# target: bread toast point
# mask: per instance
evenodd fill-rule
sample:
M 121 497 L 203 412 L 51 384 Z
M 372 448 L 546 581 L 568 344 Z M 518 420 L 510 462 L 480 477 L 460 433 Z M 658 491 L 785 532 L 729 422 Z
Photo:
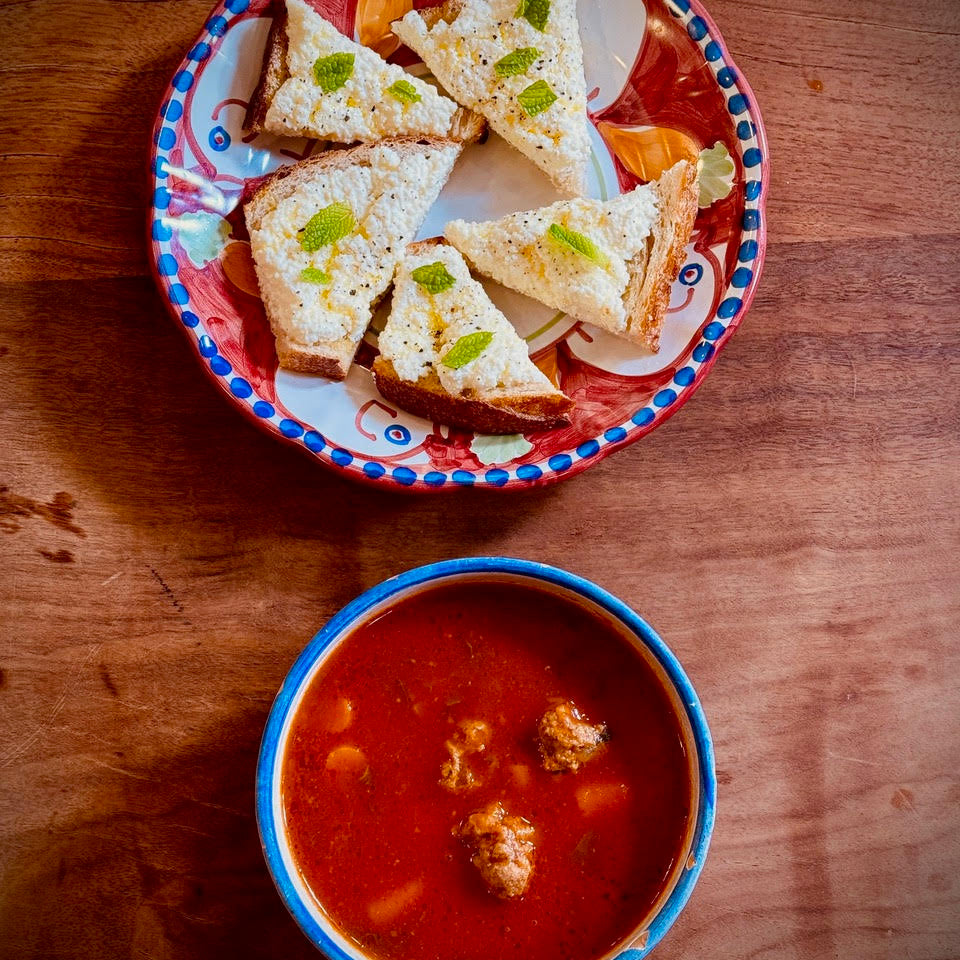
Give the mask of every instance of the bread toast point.
M 385 293 L 405 247 L 418 230 L 446 180 L 463 145 L 459 141 L 430 137 L 387 140 L 346 150 L 330 150 L 281 169 L 264 182 L 243 208 L 262 299 L 275 338 L 280 367 L 343 380 L 377 302 Z M 350 224 L 341 235 L 316 247 L 301 242 L 308 224 L 331 207 L 341 210 L 348 207 Z
M 273 0 L 273 21 L 269 31 L 258 82 L 249 102 L 243 128 L 254 133 L 266 132 L 346 143 L 373 142 L 386 138 L 424 134 L 468 141 L 477 140 L 484 130 L 484 119 L 456 105 L 420 79 L 383 60 L 377 53 L 342 35 L 310 5 L 301 0 Z M 334 90 L 320 88 L 314 74 L 317 62 L 332 53 L 350 54 L 351 74 Z M 391 89 L 402 81 L 412 95 L 401 102 L 391 94 Z
M 696 164 L 683 160 L 664 173 L 660 179 L 608 200 L 574 199 L 480 223 L 455 220 L 447 224 L 444 235 L 482 274 L 563 312 L 656 351 L 669 302 L 671 286 L 683 262 L 684 250 L 694 227 L 698 196 Z
M 695 164 L 682 160 L 665 172 L 657 182 L 658 206 L 658 219 L 645 250 L 638 254 L 629 265 L 630 279 L 624 298 L 629 339 L 647 346 L 653 352 L 658 352 L 661 333 L 669 304 L 672 286 L 684 262 L 685 248 L 691 237 L 698 209 L 698 172 Z
M 555 0 L 537 9 L 545 10 L 543 23 L 518 12 L 515 0 L 447 0 L 439 6 L 412 11 L 393 23 L 394 33 L 425 62 L 445 90 L 461 104 L 485 116 L 492 129 L 544 171 L 565 195 L 585 195 L 590 154 L 582 48 L 576 16 L 576 0 Z
M 411 244 L 398 270 L 391 314 L 380 338 L 381 352 L 372 367 L 380 394 L 403 409 L 430 420 L 486 434 L 507 434 L 545 430 L 564 424 L 573 402 L 555 387 L 529 359 L 526 345 L 487 297 L 481 286 L 471 277 L 461 256 L 451 247 L 439 239 Z M 453 346 L 482 331 L 493 337 L 477 356 L 454 369 L 444 362 Z M 443 265 L 452 284 L 442 291 L 430 292 L 414 279 L 418 267 Z

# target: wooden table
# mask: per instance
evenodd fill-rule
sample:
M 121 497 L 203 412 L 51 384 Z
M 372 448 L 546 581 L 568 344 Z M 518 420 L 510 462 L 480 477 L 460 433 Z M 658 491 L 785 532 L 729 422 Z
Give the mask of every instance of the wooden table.
M 696 399 L 664 428 L 573 481 L 529 495 L 412 499 L 349 486 L 251 427 L 208 384 L 152 286 L 144 246 L 144 168 L 155 103 L 206 15 L 209 0 L 120 3 L 103 0 L 9 0 L 0 7 L 5 62 L 0 69 L 0 403 L 4 421 L 0 471 L 0 948 L 3 958 L 287 958 L 315 956 L 276 896 L 261 858 L 252 809 L 253 764 L 266 712 L 287 667 L 313 631 L 343 603 L 386 576 L 418 564 L 463 554 L 512 554 L 564 565 L 618 592 L 657 627 L 688 667 L 713 724 L 721 788 L 714 846 L 691 904 L 656 955 L 665 958 L 954 958 L 960 955 L 960 650 L 960 270 L 960 128 L 956 6 L 951 2 L 713 0 L 712 11 L 765 111 L 774 166 L 767 269 L 751 313 Z

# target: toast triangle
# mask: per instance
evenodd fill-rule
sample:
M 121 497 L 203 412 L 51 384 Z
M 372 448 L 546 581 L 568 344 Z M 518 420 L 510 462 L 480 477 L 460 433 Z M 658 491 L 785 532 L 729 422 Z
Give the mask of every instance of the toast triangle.
M 463 146 L 459 141 L 429 138 L 387 140 L 346 150 L 331 150 L 275 172 L 243 207 L 260 291 L 275 340 L 281 368 L 321 374 L 335 380 L 344 378 L 376 305 L 389 286 L 395 268 L 444 185 Z
M 410 12 L 392 25 L 397 36 L 421 57 L 447 92 L 463 105 L 484 116 L 495 131 L 542 169 L 566 195 L 579 196 L 586 192 L 586 177 L 590 156 L 582 46 L 576 14 L 576 0 L 520 0 L 480 0 L 448 0 L 439 7 Z
M 480 273 L 580 320 L 584 320 L 657 352 L 672 285 L 683 263 L 685 247 L 691 236 L 697 211 L 698 193 L 696 164 L 681 160 L 657 180 L 606 201 L 583 199 L 561 201 L 538 210 L 515 213 L 497 220 L 477 223 L 455 220 L 446 225 L 445 236 Z
M 385 398 L 406 410 L 434 421 L 488 434 L 509 434 L 548 429 L 562 424 L 573 403 L 530 360 L 525 342 L 489 299 L 480 283 L 473 279 L 461 255 L 443 241 L 426 241 L 410 245 L 397 270 L 390 317 L 379 339 L 380 353 L 373 366 L 377 387 Z
M 381 58 L 378 53 L 347 38 L 304 0 L 287 0 L 279 5 L 269 33 L 259 82 L 248 107 L 244 126 L 250 131 L 328 140 L 342 143 L 373 142 L 385 138 L 422 135 L 475 140 L 482 130 L 482 120 L 459 107 L 429 84 Z

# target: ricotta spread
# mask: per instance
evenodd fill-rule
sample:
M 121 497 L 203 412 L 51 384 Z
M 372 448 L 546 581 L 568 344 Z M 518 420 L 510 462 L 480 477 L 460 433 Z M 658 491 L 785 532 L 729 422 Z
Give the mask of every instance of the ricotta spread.
M 340 142 L 373 141 L 389 136 L 420 135 L 447 136 L 457 104 L 439 94 L 435 88 L 383 59 L 374 51 L 351 41 L 302 0 L 287 0 L 287 65 L 290 75 L 274 96 L 265 119 L 266 128 L 275 133 L 312 138 L 329 138 Z M 352 54 L 354 59 L 349 78 L 337 89 L 327 93 L 316 81 L 313 68 L 317 60 L 338 53 Z M 400 80 L 411 84 L 420 100 L 399 99 L 386 91 Z
M 392 363 L 397 375 L 406 381 L 414 383 L 434 369 L 445 391 L 452 395 L 476 394 L 481 396 L 555 393 L 554 386 L 529 358 L 527 347 L 510 323 L 488 298 L 481 284 L 472 278 L 463 259 L 457 251 L 448 245 L 440 245 L 405 258 L 398 268 L 390 317 L 379 339 L 380 353 Z M 454 370 L 442 360 L 461 338 L 479 332 L 491 333 L 493 338 L 476 358 Z M 410 276 L 416 269 L 440 261 L 456 282 L 449 288 L 437 293 L 430 293 Z
M 276 336 L 309 347 L 347 337 L 358 342 L 370 321 L 372 304 L 385 292 L 406 245 L 418 230 L 451 171 L 459 151 L 456 145 L 428 148 L 416 153 L 384 145 L 373 148 L 370 163 L 323 171 L 264 216 L 258 228 L 251 231 L 251 245 L 261 293 Z M 313 215 L 334 203 L 343 204 L 352 212 L 356 225 L 350 234 L 311 253 L 302 249 L 300 232 Z M 303 271 L 310 268 L 330 276 L 330 283 L 318 283 L 304 278 Z
M 471 223 L 459 219 L 448 223 L 444 236 L 474 263 L 478 270 L 499 282 L 566 313 L 617 333 L 626 331 L 627 317 L 623 299 L 629 280 L 628 262 L 644 247 L 658 219 L 658 197 L 656 184 L 651 182 L 607 201 L 580 199 L 559 202 L 536 210 L 515 213 L 495 221 Z M 547 233 L 553 223 L 586 236 L 600 250 L 601 263 L 550 239 Z
M 518 13 L 517 0 L 467 0 L 451 25 L 442 20 L 429 30 L 418 12 L 411 12 L 393 26 L 398 36 L 420 55 L 445 89 L 459 102 L 486 117 L 493 129 L 551 176 L 560 188 L 575 195 L 583 194 L 590 153 L 582 50 L 574 0 L 551 0 L 548 18 L 542 33 Z M 520 93 L 542 79 L 558 99 L 533 117 L 521 106 Z M 498 74 L 496 64 L 511 53 L 533 47 L 541 54 L 521 73 L 506 77 Z

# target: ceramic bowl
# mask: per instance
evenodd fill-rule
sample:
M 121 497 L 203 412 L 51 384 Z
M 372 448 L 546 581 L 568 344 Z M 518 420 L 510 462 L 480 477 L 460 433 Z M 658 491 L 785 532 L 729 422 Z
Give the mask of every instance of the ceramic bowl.
M 603 960 L 638 960 L 649 953 L 669 929 L 688 900 L 703 867 L 713 828 L 716 786 L 712 739 L 699 699 L 678 660 L 653 629 L 628 606 L 596 584 L 563 570 L 530 561 L 506 558 L 469 558 L 441 562 L 413 569 L 373 587 L 343 608 L 315 635 L 289 671 L 270 711 L 262 741 L 256 777 L 256 803 L 257 821 L 266 862 L 283 901 L 307 937 L 332 960 L 366 960 L 366 955 L 354 944 L 345 939 L 328 920 L 298 872 L 285 831 L 280 784 L 282 761 L 293 717 L 310 682 L 330 653 L 360 625 L 402 599 L 451 582 L 470 580 L 520 583 L 574 599 L 621 630 L 654 668 L 674 702 L 685 732 L 694 786 L 694 813 L 688 829 L 683 854 L 658 903 L 632 934 Z

